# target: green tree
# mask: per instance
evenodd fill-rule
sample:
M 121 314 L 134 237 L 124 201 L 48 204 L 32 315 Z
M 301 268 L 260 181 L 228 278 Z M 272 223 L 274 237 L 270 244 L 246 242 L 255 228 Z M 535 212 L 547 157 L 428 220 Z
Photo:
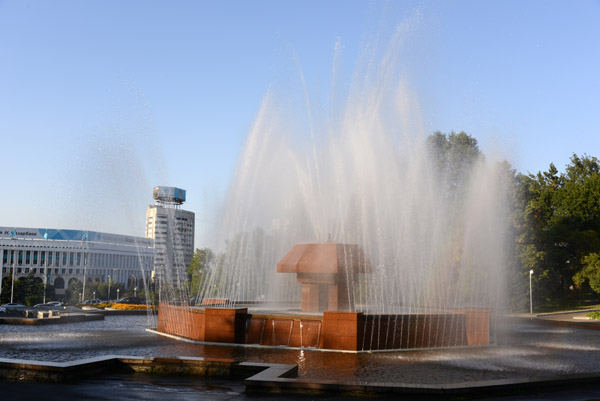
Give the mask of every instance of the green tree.
M 12 269 L 13 268 L 11 268 L 8 275 L 4 276 L 2 279 L 2 289 L 0 299 L 0 304 L 4 304 L 10 302 L 11 285 Z
M 479 149 L 477 140 L 464 132 L 445 134 L 437 131 L 428 138 L 428 147 L 431 154 L 437 175 L 441 182 L 445 198 L 449 200 L 457 200 L 464 194 L 466 186 L 471 178 L 471 174 L 475 165 L 483 160 L 483 155 Z
M 204 285 L 208 274 L 208 270 L 215 260 L 215 254 L 211 249 L 208 248 L 196 249 L 189 266 L 187 272 L 190 284 L 190 295 L 197 295 L 199 291 Z
M 537 300 L 549 306 L 558 303 L 577 302 L 582 296 L 586 296 L 586 280 L 593 279 L 596 266 L 591 255 L 600 251 L 600 164 L 595 157 L 573 155 L 564 173 L 560 174 L 554 165 L 550 165 L 548 171 L 536 174 L 520 175 L 520 190 L 524 200 L 522 207 L 522 228 L 518 240 L 518 253 L 520 257 L 524 275 L 533 268 Z
M 14 286 L 14 302 L 22 303 L 28 306 L 32 306 L 38 303 L 41 303 L 43 299 L 43 283 L 41 279 L 36 277 L 32 272 L 25 276 L 24 276 L 15 281 Z
M 33 275 L 31 272 L 28 276 L 24 276 L 17 280 L 15 280 L 13 294 L 13 301 L 16 302 L 31 306 L 42 302 L 44 298 L 44 287 L 42 279 Z M 8 275 L 4 276 L 2 282 L 2 292 L 0 302 L 2 304 L 10 302 L 11 294 L 11 284 L 12 270 Z M 49 284 L 46 287 L 46 300 L 54 299 L 55 295 L 55 290 L 53 285 Z
M 578 286 L 582 286 L 587 280 L 590 286 L 595 293 L 600 293 L 600 253 L 590 253 L 582 259 L 583 268 L 578 272 L 574 275 L 573 280 Z
M 70 305 L 75 305 L 80 303 L 80 299 L 83 288 L 83 283 L 78 280 L 74 279 L 69 281 L 67 288 L 65 291 L 65 297 Z

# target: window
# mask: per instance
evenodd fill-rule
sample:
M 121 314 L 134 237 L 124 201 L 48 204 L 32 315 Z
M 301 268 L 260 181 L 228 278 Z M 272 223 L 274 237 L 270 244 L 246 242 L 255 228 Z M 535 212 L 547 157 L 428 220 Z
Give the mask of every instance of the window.
M 69 255 L 69 265 L 72 266 L 73 266 L 74 262 L 74 252 L 70 252 Z
M 4 249 L 6 250 L 3 250 L 3 264 L 7 264 L 8 262 L 8 250 Z
M 38 264 L 38 251 L 34 251 L 33 254 L 33 264 L 36 265 Z
M 26 252 L 26 256 L 25 260 L 26 260 L 25 264 L 27 265 L 31 264 L 31 251 L 27 250 Z

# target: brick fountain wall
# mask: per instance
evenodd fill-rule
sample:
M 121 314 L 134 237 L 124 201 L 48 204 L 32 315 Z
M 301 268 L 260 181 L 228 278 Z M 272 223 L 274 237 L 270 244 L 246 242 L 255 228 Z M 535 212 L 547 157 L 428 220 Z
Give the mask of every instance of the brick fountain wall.
M 366 350 L 403 349 L 477 345 L 488 345 L 490 341 L 490 308 L 467 308 L 449 313 L 386 315 L 365 315 L 361 312 L 325 312 L 321 315 L 249 314 L 246 308 L 197 308 L 161 303 L 159 307 L 157 331 L 196 341 L 236 344 L 257 344 L 269 346 L 283 346 L 355 351 Z

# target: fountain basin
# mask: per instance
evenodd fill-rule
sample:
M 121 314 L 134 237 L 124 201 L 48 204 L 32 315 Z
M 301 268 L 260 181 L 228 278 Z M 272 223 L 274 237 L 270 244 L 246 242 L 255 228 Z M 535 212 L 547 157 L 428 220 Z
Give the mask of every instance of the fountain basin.
M 268 346 L 280 346 L 349 351 L 362 351 L 490 345 L 490 308 L 466 308 L 443 313 L 395 314 L 365 314 L 361 312 L 326 312 L 319 314 L 252 313 L 246 308 L 202 308 L 160 303 L 156 331 L 174 336 L 195 341 L 230 344 L 254 344 Z

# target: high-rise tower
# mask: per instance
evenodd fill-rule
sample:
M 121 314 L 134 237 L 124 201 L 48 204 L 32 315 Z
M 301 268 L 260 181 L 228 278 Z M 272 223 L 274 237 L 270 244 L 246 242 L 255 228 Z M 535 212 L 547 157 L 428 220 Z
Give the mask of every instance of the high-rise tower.
M 162 280 L 167 280 L 179 285 L 185 280 L 185 274 L 193 255 L 194 249 L 195 216 L 193 212 L 182 210 L 181 205 L 186 201 L 186 191 L 179 188 L 163 186 L 153 188 L 154 205 L 148 206 L 146 213 L 146 227 L 145 232 L 146 238 L 153 238 L 155 245 L 154 274 Z

